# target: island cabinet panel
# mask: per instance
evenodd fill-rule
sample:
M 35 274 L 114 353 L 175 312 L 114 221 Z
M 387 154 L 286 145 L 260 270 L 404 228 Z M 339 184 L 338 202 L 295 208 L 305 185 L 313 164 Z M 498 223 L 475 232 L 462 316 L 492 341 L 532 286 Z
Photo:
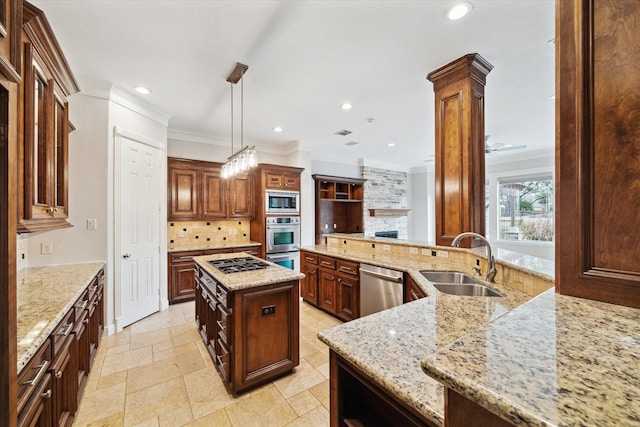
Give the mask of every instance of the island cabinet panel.
M 513 425 L 495 415 L 484 408 L 452 390 L 445 387 L 445 427 L 513 427 Z
M 640 218 L 640 176 L 638 169 L 640 122 L 638 103 L 640 96 L 640 80 L 637 35 L 640 31 L 640 3 L 636 1 L 604 1 L 556 1 L 556 21 L 563 24 L 557 26 L 556 46 L 558 62 L 556 66 L 556 244 L 555 249 L 556 291 L 562 294 L 640 308 L 640 240 L 636 237 Z
M 330 427 L 355 426 L 420 426 L 434 427 L 437 425 L 430 422 L 417 412 L 380 387 L 358 368 L 341 357 L 331 350 L 330 355 Z
M 243 392 L 291 371 L 299 362 L 299 284 L 297 280 L 253 287 L 246 289 L 231 291 L 208 274 L 196 263 L 195 273 L 196 279 L 196 324 L 218 371 L 227 389 L 232 393 Z

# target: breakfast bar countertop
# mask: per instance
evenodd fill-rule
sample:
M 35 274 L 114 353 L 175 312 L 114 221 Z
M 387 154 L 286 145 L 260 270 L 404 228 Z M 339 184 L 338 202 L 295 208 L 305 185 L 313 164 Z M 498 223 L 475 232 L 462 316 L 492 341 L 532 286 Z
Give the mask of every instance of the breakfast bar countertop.
M 193 260 L 209 274 L 223 285 L 230 291 L 234 291 L 292 280 L 298 280 L 304 278 L 304 274 L 298 272 L 260 258 L 254 257 L 248 254 L 241 252 L 228 253 L 200 256 L 194 257 Z M 249 257 L 271 265 L 264 269 L 241 272 L 229 273 L 225 274 L 210 264 L 209 261 L 223 259 L 237 258 L 241 257 Z
M 640 426 L 640 320 L 640 310 L 631 308 L 557 294 L 551 289 L 492 322 L 435 353 L 426 356 L 421 364 L 425 372 L 455 391 L 517 426 Z
M 104 266 L 105 262 L 90 262 L 74 264 L 25 268 L 18 273 L 17 288 L 17 368 L 18 374 L 36 352 L 80 296 L 85 289 Z

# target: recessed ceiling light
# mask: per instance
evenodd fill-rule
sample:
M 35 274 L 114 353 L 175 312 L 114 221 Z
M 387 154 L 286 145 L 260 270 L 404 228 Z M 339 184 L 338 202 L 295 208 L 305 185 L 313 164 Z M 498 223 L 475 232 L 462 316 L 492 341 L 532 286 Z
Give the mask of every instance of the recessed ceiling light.
M 466 15 L 472 8 L 471 4 L 466 2 L 462 2 L 457 4 L 450 8 L 447 13 L 447 17 L 451 20 L 456 20 L 460 19 Z
M 346 103 L 346 102 L 342 104 L 342 109 L 345 110 L 349 110 L 353 107 L 352 106 L 350 103 Z
M 388 143 L 387 146 L 390 147 L 394 147 L 395 145 L 395 143 Z
M 273 131 L 276 132 L 282 132 L 283 129 L 279 126 L 277 126 L 273 128 Z
M 134 90 L 140 94 L 147 95 L 151 93 L 151 91 L 145 87 L 141 86 L 134 86 Z

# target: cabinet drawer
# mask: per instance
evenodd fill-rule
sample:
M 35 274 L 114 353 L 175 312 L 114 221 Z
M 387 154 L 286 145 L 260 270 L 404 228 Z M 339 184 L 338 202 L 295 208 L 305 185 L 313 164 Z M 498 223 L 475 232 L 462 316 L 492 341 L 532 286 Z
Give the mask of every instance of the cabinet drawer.
M 359 264 L 355 262 L 348 261 L 340 259 L 338 259 L 336 263 L 337 269 L 340 272 L 354 275 L 358 275 L 359 273 L 358 268 L 359 270 Z
M 193 256 L 200 256 L 204 254 L 203 251 L 190 251 L 188 252 L 176 252 L 170 254 L 170 259 L 172 264 L 179 263 L 186 263 L 193 262 Z
M 230 357 L 230 352 L 225 343 L 220 339 L 218 339 L 216 345 L 216 359 L 215 363 L 219 371 L 225 380 L 229 380 L 230 369 L 229 365 Z
M 218 310 L 217 319 L 218 335 L 227 345 L 229 344 L 227 336 L 228 336 L 228 320 L 229 314 L 221 305 L 217 305 L 217 312 Z
M 305 263 L 314 264 L 318 264 L 318 255 L 306 253 L 304 253 L 304 257 L 303 260 Z
M 326 268 L 335 269 L 336 267 L 336 259 L 330 257 L 320 256 L 319 257 L 319 265 Z
M 18 382 L 17 393 L 18 397 L 17 404 L 17 411 L 20 413 L 34 392 L 38 387 L 49 367 L 52 359 L 51 350 L 51 343 L 47 339 L 40 348 L 18 375 Z
M 65 343 L 66 338 L 70 335 L 74 327 L 74 318 L 75 310 L 71 309 L 61 321 L 51 334 L 52 348 L 52 356 L 54 359 L 60 351 L 62 347 Z
M 218 284 L 216 287 L 215 295 L 217 300 L 222 306 L 223 307 L 227 309 L 229 308 L 227 298 L 228 292 L 225 288 Z

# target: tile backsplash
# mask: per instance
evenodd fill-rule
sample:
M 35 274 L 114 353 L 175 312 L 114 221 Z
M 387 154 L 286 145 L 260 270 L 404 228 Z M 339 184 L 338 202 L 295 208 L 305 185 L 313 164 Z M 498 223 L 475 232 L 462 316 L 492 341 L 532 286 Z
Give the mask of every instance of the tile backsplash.
M 169 249 L 180 249 L 203 248 L 217 245 L 233 243 L 250 243 L 250 221 L 244 220 L 230 220 L 228 221 L 173 221 L 167 223 L 167 241 Z

